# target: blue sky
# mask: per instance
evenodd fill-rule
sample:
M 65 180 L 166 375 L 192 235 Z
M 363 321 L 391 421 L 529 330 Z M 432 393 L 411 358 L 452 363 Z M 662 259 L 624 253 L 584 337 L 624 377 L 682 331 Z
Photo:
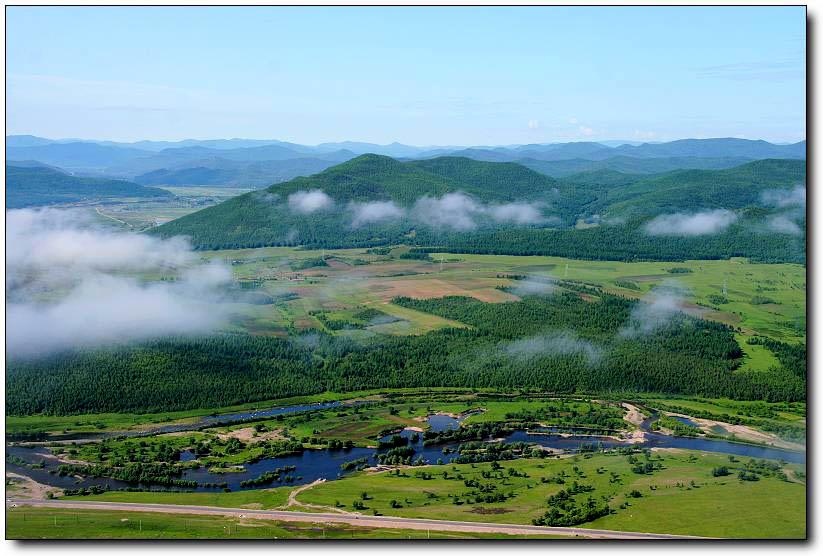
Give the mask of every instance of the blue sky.
M 343 140 L 430 145 L 477 145 L 620 139 L 661 141 L 689 137 L 742 137 L 784 142 L 805 139 L 805 13 L 802 7 L 676 8 L 583 7 L 481 8 L 110 8 L 8 7 L 7 12 L 7 133 L 119 140 L 245 137 L 288 140 L 307 144 Z

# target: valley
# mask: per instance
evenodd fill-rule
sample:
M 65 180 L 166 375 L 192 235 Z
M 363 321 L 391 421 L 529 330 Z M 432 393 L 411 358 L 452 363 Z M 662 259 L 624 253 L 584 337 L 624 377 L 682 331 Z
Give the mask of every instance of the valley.
M 6 367 L 6 478 L 9 531 L 21 538 L 272 538 L 639 538 L 700 537 L 794 539 L 806 536 L 806 272 L 804 231 L 801 192 L 795 184 L 805 179 L 805 161 L 782 159 L 727 165 L 711 161 L 661 174 L 625 174 L 601 169 L 554 178 L 517 164 L 448 157 L 403 161 L 365 154 L 316 174 L 274 184 L 267 189 L 159 184 L 157 198 L 103 196 L 61 201 L 46 211 L 21 212 L 31 235 L 21 234 L 21 271 L 13 275 L 12 300 L 31 312 L 69 301 L 86 287 L 98 297 L 108 279 L 130 303 L 95 315 L 104 320 L 120 310 L 142 315 L 140 304 L 170 306 L 168 324 L 149 313 L 142 333 L 96 331 L 104 340 L 58 343 L 36 356 L 12 353 Z M 26 254 L 25 242 L 41 238 L 82 241 L 93 247 L 54 272 Z M 96 247 L 115 250 L 124 263 L 112 270 L 92 255 Z M 46 221 L 68 207 L 72 219 Z M 777 234 L 764 231 L 777 218 L 784 225 Z M 691 235 L 693 225 L 720 228 Z M 73 178 L 50 176 L 75 188 Z

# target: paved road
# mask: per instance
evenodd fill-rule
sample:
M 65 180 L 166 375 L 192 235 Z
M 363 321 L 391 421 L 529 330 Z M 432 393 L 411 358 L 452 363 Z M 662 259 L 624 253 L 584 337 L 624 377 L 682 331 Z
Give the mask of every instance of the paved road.
M 697 539 L 702 538 L 678 535 L 617 531 L 567 527 L 549 527 L 525 525 L 408 518 L 385 516 L 348 515 L 329 513 L 312 513 L 292 511 L 264 510 L 187 505 L 78 501 L 17 499 L 7 499 L 7 505 L 79 509 L 152 512 L 163 513 L 213 515 L 259 519 L 321 523 L 344 523 L 349 525 L 378 528 L 497 533 L 516 535 L 555 535 L 610 539 Z

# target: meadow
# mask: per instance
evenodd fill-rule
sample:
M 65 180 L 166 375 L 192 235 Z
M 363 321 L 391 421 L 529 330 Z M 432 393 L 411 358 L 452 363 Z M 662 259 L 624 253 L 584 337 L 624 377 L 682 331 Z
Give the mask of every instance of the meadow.
M 473 297 L 485 302 L 515 301 L 518 297 L 499 288 L 516 285 L 509 277 L 516 275 L 575 282 L 597 286 L 608 292 L 630 298 L 641 298 L 657 286 L 675 284 L 683 289 L 688 305 L 684 308 L 693 314 L 730 325 L 740 330 L 741 346 L 747 354 L 746 369 L 763 370 L 775 361 L 767 349 L 746 343 L 745 339 L 755 334 L 793 343 L 805 341 L 806 271 L 803 265 L 749 263 L 745 259 L 675 262 L 633 262 L 587 261 L 555 257 L 433 253 L 430 260 L 401 258 L 409 249 L 402 246 L 390 249 L 301 250 L 285 247 L 214 251 L 204 254 L 230 262 L 237 280 L 250 282 L 274 298 L 275 304 L 252 307 L 238 323 L 255 333 L 284 333 L 289 329 L 317 328 L 334 332 L 315 317 L 318 312 L 325 313 L 328 319 L 345 319 L 359 308 L 370 307 L 407 322 L 404 327 L 378 322 L 356 333 L 420 334 L 438 328 L 462 325 L 432 315 L 401 308 L 391 302 L 396 297 L 430 298 L 452 295 Z M 326 263 L 296 270 L 305 261 Z
M 446 532 L 405 529 L 375 528 L 334 524 L 322 524 L 214 516 L 162 514 L 145 512 L 65 509 L 20 507 L 8 509 L 6 515 L 6 539 L 52 539 L 59 540 L 82 539 L 221 539 L 225 540 L 258 539 L 311 539 L 315 540 L 372 539 L 432 539 L 436 540 L 530 538 L 530 536 L 486 533 Z M 558 536 L 537 535 L 531 538 L 563 538 Z
M 657 468 L 649 473 L 636 473 L 631 455 L 614 452 L 576 455 L 571 457 L 518 459 L 497 465 L 487 463 L 415 467 L 379 472 L 363 472 L 340 480 L 325 482 L 298 492 L 292 508 L 303 511 L 345 511 L 373 515 L 521 524 L 529 524 L 548 510 L 547 499 L 576 483 L 585 486 L 574 498 L 579 505 L 589 498 L 608 502 L 611 513 L 581 526 L 599 529 L 667 533 L 728 538 L 805 538 L 806 498 L 804 467 L 793 464 L 777 465 L 778 471 L 762 473 L 757 480 L 740 480 L 741 471 L 748 469 L 748 458 L 731 458 L 725 455 L 679 450 L 653 450 L 648 458 Z M 195 504 L 272 509 L 282 507 L 291 489 L 279 488 L 271 490 L 212 495 L 195 493 L 177 494 L 114 492 L 81 498 L 85 500 Z M 497 502 L 477 502 L 478 491 L 502 493 L 507 499 Z M 715 476 L 715 470 L 724 467 L 729 469 L 729 475 Z M 647 461 L 643 455 L 635 454 L 636 461 Z

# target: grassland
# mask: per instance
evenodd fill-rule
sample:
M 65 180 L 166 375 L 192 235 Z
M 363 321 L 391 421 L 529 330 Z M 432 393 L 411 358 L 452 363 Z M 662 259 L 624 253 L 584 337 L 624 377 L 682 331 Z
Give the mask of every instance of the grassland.
M 584 501 L 589 496 L 608 500 L 612 513 L 583 525 L 591 528 L 732 538 L 801 538 L 805 537 L 806 497 L 805 483 L 796 478 L 802 476 L 803 466 L 791 464 L 782 466 L 788 479 L 765 475 L 756 481 L 742 481 L 737 476 L 747 460 L 741 458 L 733 462 L 723 455 L 675 450 L 655 450 L 651 458 L 663 467 L 650 474 L 636 474 L 627 456 L 615 453 L 581 455 L 567 458 L 527 459 L 502 462 L 502 470 L 496 473 L 490 463 L 431 466 L 376 473 L 363 472 L 340 480 L 327 482 L 302 491 L 295 498 L 298 503 L 363 513 L 408 517 L 527 524 L 547 511 L 546 499 L 574 481 L 594 487 L 593 491 L 577 497 Z M 228 507 L 271 508 L 287 497 L 288 488 L 226 495 L 159 495 L 155 493 L 111 492 L 81 499 L 126 502 L 169 502 L 176 504 L 201 503 Z M 508 495 L 507 501 L 494 503 L 471 503 L 476 490 L 467 486 L 464 481 L 474 479 Z M 732 475 L 715 477 L 711 471 L 719 466 L 729 466 Z M 552 482 L 557 476 L 566 476 L 565 485 Z M 362 502 L 365 507 L 355 510 L 355 502 Z M 484 472 L 494 474 L 490 479 L 483 476 Z
M 478 521 L 492 520 L 508 523 L 529 523 L 547 510 L 546 498 L 562 489 L 562 485 L 541 483 L 540 478 L 555 476 L 564 469 L 569 476 L 596 487 L 591 494 L 596 497 L 607 496 L 615 513 L 585 524 L 594 528 L 741 538 L 802 537 L 805 533 L 805 485 L 768 478 L 749 483 L 732 477 L 712 478 L 712 468 L 730 463 L 727 457 L 713 454 L 657 451 L 665 468 L 650 475 L 636 475 L 625 457 L 614 454 L 554 460 L 519 460 L 503 464 L 528 477 L 506 477 L 497 487 L 515 496 L 508 501 L 495 504 L 454 504 L 455 499 L 467 500 L 469 490 L 457 476 L 482 480 L 481 473 L 492 468 L 487 464 L 430 467 L 432 479 L 424 480 L 414 476 L 414 470 L 405 470 L 405 476 L 396 477 L 388 473 L 364 474 L 351 478 L 323 484 L 299 494 L 298 501 L 333 507 L 338 502 L 348 507 L 364 492 L 368 493 L 367 508 L 387 515 Z M 391 508 L 390 500 L 398 500 L 403 508 Z M 643 495 L 637 499 L 628 495 L 634 489 Z M 620 475 L 620 482 L 612 482 L 612 473 Z M 441 469 L 448 472 L 450 478 L 444 478 Z
M 233 508 L 260 509 L 270 509 L 281 508 L 287 504 L 292 487 L 280 487 L 276 488 L 228 492 L 122 492 L 113 491 L 94 496 L 74 497 L 68 497 L 69 499 L 140 503 L 151 503 L 181 505 L 194 505 Z
M 88 510 L 19 507 L 8 509 L 6 515 L 6 539 L 218 539 L 229 540 L 252 539 L 395 539 L 399 540 L 418 539 L 497 539 L 518 537 L 504 534 L 425 531 L 418 530 L 359 527 L 353 527 L 340 524 L 321 524 L 277 521 L 216 516 L 163 514 L 144 512 Z M 539 538 L 548 538 L 540 534 Z
M 703 261 L 688 261 L 684 263 L 584 261 L 557 257 L 478 255 L 434 253 L 429 261 L 397 258 L 408 248 L 397 247 L 384 254 L 362 249 L 349 249 L 316 251 L 274 247 L 213 252 L 206 255 L 231 262 L 236 279 L 257 282 L 261 290 L 275 298 L 274 304 L 245 309 L 245 314 L 237 319 L 236 326 L 256 333 L 283 334 L 292 329 L 325 328 L 311 313 L 319 311 L 340 314 L 359 308 L 372 307 L 404 321 L 402 325 L 376 325 L 358 333 L 421 334 L 433 329 L 461 324 L 392 305 L 391 300 L 399 295 L 420 298 L 460 295 L 473 297 L 488 302 L 503 302 L 518 299 L 498 287 L 513 285 L 510 274 L 576 281 L 598 286 L 609 292 L 633 298 L 641 297 L 660 284 L 675 282 L 687 290 L 688 312 L 740 328 L 741 345 L 748 336 L 757 334 L 788 342 L 805 342 L 806 267 L 793 264 L 752 264 L 743 259 Z M 745 345 L 746 359 L 742 370 L 765 370 L 774 362 L 769 351 L 759 346 Z M 296 262 L 327 258 L 327 265 L 292 271 Z

